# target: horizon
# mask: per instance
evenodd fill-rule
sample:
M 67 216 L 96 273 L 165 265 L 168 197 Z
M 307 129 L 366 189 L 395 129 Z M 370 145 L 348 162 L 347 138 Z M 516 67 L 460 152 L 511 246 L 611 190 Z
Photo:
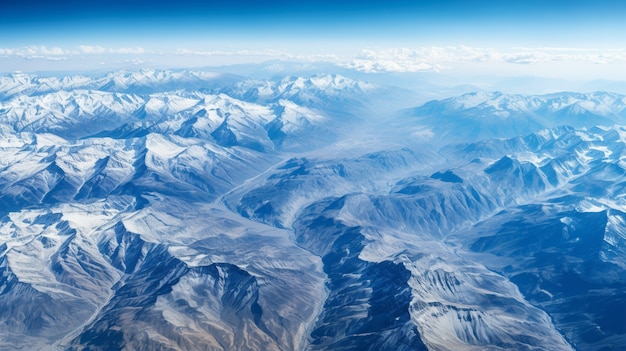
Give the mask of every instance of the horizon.
M 481 84 L 480 80 L 518 80 L 523 78 L 563 81 L 559 86 L 567 88 L 569 82 L 576 86 L 601 80 L 626 83 L 626 46 L 620 30 L 624 26 L 618 14 L 626 5 L 616 2 L 554 1 L 547 4 L 535 0 L 522 3 L 510 1 L 412 1 L 392 0 L 384 3 L 345 1 L 298 2 L 276 1 L 266 4 L 244 1 L 218 3 L 183 0 L 176 3 L 138 1 L 85 4 L 72 0 L 59 3 L 36 1 L 8 4 L 0 16 L 0 30 L 11 34 L 0 40 L 0 74 L 18 71 L 29 73 L 52 72 L 99 72 L 123 69 L 194 69 L 261 64 L 274 61 L 325 64 L 366 74 L 432 73 L 443 81 L 453 78 L 457 84 Z M 515 86 L 495 85 L 494 89 L 515 91 Z M 544 87 L 537 82 L 538 92 L 560 89 Z

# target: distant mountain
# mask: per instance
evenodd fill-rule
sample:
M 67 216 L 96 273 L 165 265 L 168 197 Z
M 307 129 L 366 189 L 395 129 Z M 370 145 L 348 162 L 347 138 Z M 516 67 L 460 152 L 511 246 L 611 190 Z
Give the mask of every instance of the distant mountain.
M 275 81 L 230 80 L 231 76 L 198 72 L 141 71 L 112 73 L 100 78 L 74 76 L 61 79 L 19 74 L 3 77 L 0 86 L 0 91 L 6 92 L 4 100 L 0 100 L 0 112 L 3 116 L 2 123 L 7 124 L 17 132 L 50 132 L 69 140 L 92 136 L 122 138 L 144 136 L 152 132 L 172 133 L 180 136 L 210 139 L 223 146 L 244 145 L 253 149 L 302 149 L 310 147 L 311 142 L 319 147 L 335 139 L 346 126 L 356 122 L 362 118 L 356 109 L 363 109 L 370 96 L 380 95 L 382 89 L 370 84 L 354 81 L 335 75 L 319 75 L 308 78 L 290 77 Z M 330 117 L 339 115 L 343 118 L 331 122 Z M 310 138 L 310 130 L 317 130 L 315 138 Z
M 138 71 L 118 71 L 109 73 L 103 76 L 95 76 L 77 75 L 61 77 L 48 76 L 20 73 L 0 77 L 0 98 L 5 100 L 14 96 L 23 95 L 33 96 L 63 90 L 68 91 L 77 89 L 82 90 L 96 90 L 104 92 L 147 94 L 180 90 L 218 89 L 245 79 L 244 77 L 228 74 L 184 70 L 178 71 L 145 69 Z
M 567 125 L 579 128 L 601 125 L 607 126 L 626 122 L 626 96 L 603 92 L 582 94 L 578 93 L 557 93 L 539 96 L 503 94 L 498 92 L 488 93 L 479 92 L 466 94 L 442 100 L 431 101 L 421 106 L 403 111 L 400 126 L 414 129 L 423 136 L 426 130 L 438 138 L 459 141 L 468 141 L 494 137 L 511 137 L 528 134 L 544 128 Z

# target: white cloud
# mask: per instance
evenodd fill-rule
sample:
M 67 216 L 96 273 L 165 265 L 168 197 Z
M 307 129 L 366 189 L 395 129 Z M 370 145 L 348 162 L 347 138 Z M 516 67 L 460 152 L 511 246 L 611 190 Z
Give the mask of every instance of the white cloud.
M 142 60 L 134 58 L 133 59 L 125 60 L 124 62 L 128 64 L 131 64 L 135 66 L 143 65 L 147 62 L 144 60 Z
M 82 45 L 80 46 L 79 47 L 80 51 L 85 54 L 102 54 L 106 52 L 106 49 L 100 46 Z
M 28 47 L 14 48 L 8 48 L 0 49 L 0 54 L 7 56 L 12 56 L 24 58 L 29 59 L 44 58 L 53 59 L 57 59 L 61 56 L 67 55 L 68 52 L 58 47 L 49 48 L 45 46 L 26 46 Z
M 379 50 L 363 50 L 361 54 L 349 62 L 339 65 L 349 68 L 371 73 L 384 72 L 406 72 L 429 71 L 437 71 L 443 68 L 443 64 L 448 60 L 447 53 L 439 48 L 432 47 L 413 50 L 404 48 Z
M 65 55 L 68 53 L 62 49 L 58 47 L 46 48 L 48 47 L 42 46 L 40 47 L 36 47 L 30 48 L 34 51 L 39 52 L 44 55 L 52 56 L 56 56 Z
M 208 57 L 221 56 L 256 56 L 279 57 L 283 57 L 290 58 L 294 56 L 285 50 L 268 49 L 266 50 L 240 50 L 234 51 L 212 50 L 205 51 L 199 50 L 195 50 L 184 48 L 179 48 L 173 52 L 174 55 L 191 56 L 204 56 Z
M 21 69 L 40 63 L 39 69 L 57 68 L 62 66 L 46 66 L 45 62 L 56 61 L 67 61 L 65 67 L 97 65 L 101 62 L 117 63 L 116 68 L 125 63 L 131 65 L 157 64 L 161 66 L 196 66 L 241 63 L 257 63 L 270 60 L 298 61 L 304 64 L 319 62 L 333 63 L 343 67 L 371 73 L 382 72 L 405 72 L 440 71 L 454 69 L 490 73 L 497 68 L 500 73 L 513 72 L 522 72 L 530 74 L 558 71 L 566 75 L 565 69 L 575 67 L 576 73 L 583 72 L 591 66 L 608 70 L 611 64 L 626 64 L 626 49 L 607 50 L 578 48 L 533 47 L 517 47 L 502 49 L 462 46 L 427 46 L 412 48 L 369 49 L 358 51 L 343 51 L 342 55 L 327 51 L 323 53 L 305 53 L 280 49 L 236 50 L 201 50 L 189 48 L 183 48 L 166 51 L 158 51 L 137 47 L 108 47 L 97 45 L 81 45 L 71 48 L 40 46 L 30 46 L 14 48 L 0 48 L 0 59 L 7 63 L 11 61 L 11 68 Z M 19 60 L 29 61 L 30 65 L 20 65 Z M 536 69 L 542 67 L 541 71 Z
M 134 48 L 118 48 L 116 49 L 112 48 L 108 49 L 108 52 L 112 54 L 131 55 L 141 55 L 147 53 L 145 49 L 141 47 L 138 47 Z
M 80 55 L 96 55 L 109 54 L 132 55 L 141 55 L 148 52 L 142 47 L 130 48 L 106 48 L 96 45 L 81 45 L 74 49 L 63 49 L 59 47 L 34 46 L 30 46 L 15 48 L 0 48 L 0 55 L 9 57 L 10 56 L 31 59 L 57 59 L 61 56 L 68 57 Z
M 350 61 L 342 63 L 342 66 L 366 72 L 403 72 L 438 71 L 449 67 L 454 64 L 478 62 L 488 63 L 533 64 L 567 61 L 598 64 L 621 63 L 626 63 L 626 50 L 610 50 L 567 48 L 515 48 L 505 50 L 501 49 L 481 48 L 462 46 L 448 46 L 444 47 L 430 46 L 413 49 L 401 48 L 374 50 L 364 50 Z
M 86 54 L 104 54 L 108 53 L 108 54 L 131 55 L 141 55 L 147 53 L 145 49 L 141 47 L 129 48 L 106 48 L 99 46 L 81 45 L 83 46 L 79 46 L 81 53 Z

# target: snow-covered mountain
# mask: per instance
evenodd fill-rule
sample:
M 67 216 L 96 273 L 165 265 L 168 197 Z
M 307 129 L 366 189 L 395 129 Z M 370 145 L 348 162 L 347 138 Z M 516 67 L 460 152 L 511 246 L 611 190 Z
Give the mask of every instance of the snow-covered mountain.
M 41 76 L 32 74 L 20 73 L 0 77 L 0 97 L 4 100 L 15 96 L 24 95 L 34 96 L 64 90 L 95 90 L 106 92 L 145 94 L 155 93 L 179 90 L 220 89 L 245 79 L 235 75 L 198 71 L 179 71 L 145 69 L 138 71 L 115 71 L 102 76 L 73 75 L 60 77 L 50 76 Z
M 431 136 L 451 141 L 470 140 L 498 137 L 508 138 L 531 133 L 540 129 L 566 125 L 580 128 L 601 125 L 607 126 L 626 123 L 626 97 L 615 93 L 600 92 L 583 94 L 579 93 L 559 93 L 537 96 L 506 94 L 497 92 L 489 93 L 480 92 L 465 94 L 461 96 L 429 102 L 421 106 L 403 111 L 401 121 L 396 124 L 414 130 L 417 134 Z
M 334 75 L 283 77 L 266 81 L 203 72 L 146 71 L 114 72 L 101 77 L 75 76 L 56 78 L 17 74 L 0 78 L 0 125 L 0 350 L 608 350 L 625 348 L 626 282 L 626 127 L 620 126 L 625 98 L 609 93 L 532 96 L 475 93 L 426 104 L 407 112 L 390 109 L 383 117 L 376 114 L 395 90 Z M 467 126 L 496 125 L 497 129 L 472 131 Z

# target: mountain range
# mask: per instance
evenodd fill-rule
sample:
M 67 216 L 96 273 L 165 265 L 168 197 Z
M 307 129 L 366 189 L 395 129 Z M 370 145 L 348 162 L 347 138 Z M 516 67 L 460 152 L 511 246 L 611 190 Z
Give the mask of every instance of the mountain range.
M 612 93 L 558 93 L 534 96 L 479 92 L 437 100 L 407 109 L 403 89 L 358 81 L 330 73 L 303 77 L 283 76 L 265 80 L 220 73 L 146 70 L 113 72 L 102 76 L 47 77 L 21 73 L 0 77 L 0 350 L 622 350 L 626 345 L 626 203 L 625 197 L 626 97 Z

